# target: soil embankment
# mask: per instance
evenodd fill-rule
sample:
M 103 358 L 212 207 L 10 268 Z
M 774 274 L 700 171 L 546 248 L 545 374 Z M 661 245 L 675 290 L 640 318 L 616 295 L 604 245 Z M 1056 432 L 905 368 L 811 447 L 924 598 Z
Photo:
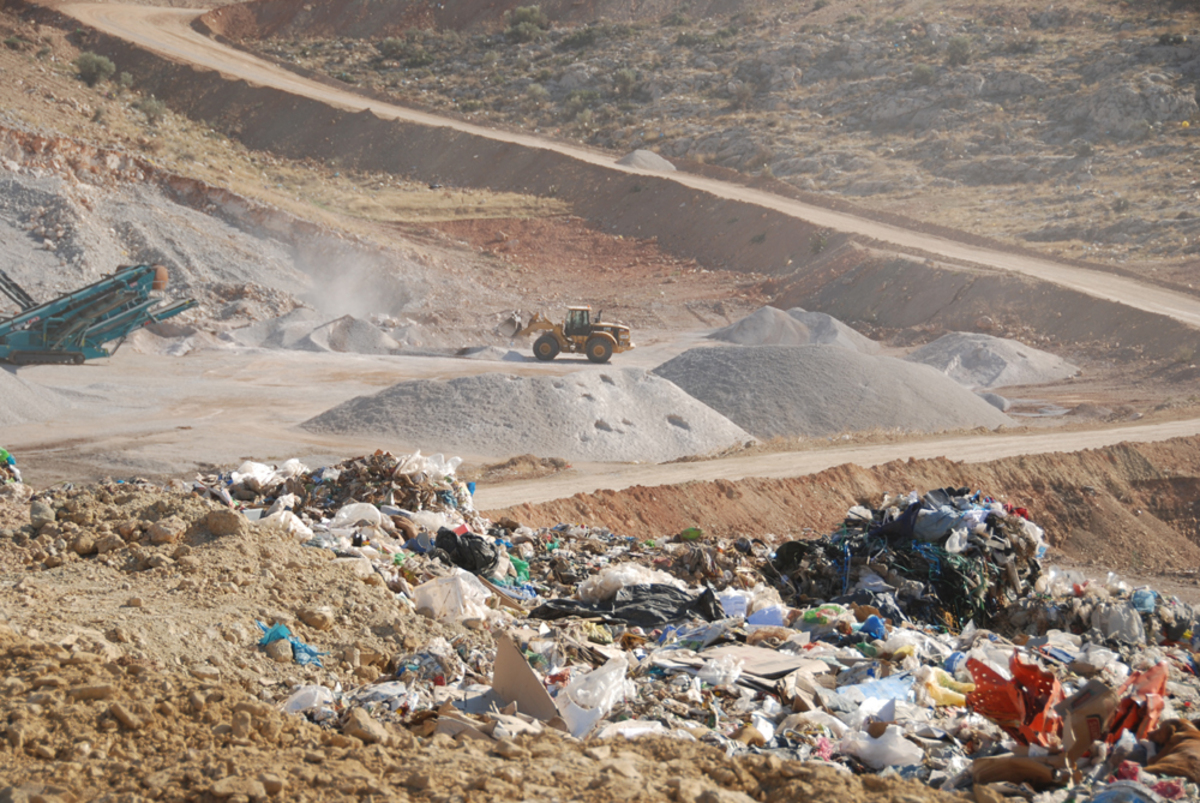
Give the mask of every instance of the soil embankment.
M 658 539 L 697 525 L 712 534 L 765 538 L 769 534 L 786 539 L 835 531 L 850 505 L 877 501 L 885 494 L 958 485 L 1005 494 L 1002 501 L 1026 508 L 1045 530 L 1050 543 L 1069 558 L 1136 571 L 1159 571 L 1200 563 L 1200 509 L 1196 500 L 1200 484 L 1200 438 L 1192 437 L 1151 444 L 1124 444 L 1096 450 L 1011 457 L 987 463 L 965 464 L 946 459 L 895 461 L 868 470 L 850 463 L 809 476 L 786 479 L 721 480 L 581 494 L 565 499 L 486 513 L 494 519 L 506 515 L 530 525 L 549 526 L 561 522 L 581 522 Z

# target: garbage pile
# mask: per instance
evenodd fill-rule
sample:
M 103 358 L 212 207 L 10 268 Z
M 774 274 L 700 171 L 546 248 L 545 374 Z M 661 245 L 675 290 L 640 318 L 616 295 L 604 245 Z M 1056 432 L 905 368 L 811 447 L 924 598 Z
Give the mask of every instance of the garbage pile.
M 345 729 L 357 710 L 426 738 L 438 734 L 499 742 L 552 729 L 582 739 L 665 737 L 710 743 L 730 754 L 756 754 L 820 763 L 845 773 L 899 775 L 945 791 L 973 791 L 976 800 L 1160 801 L 1200 797 L 1200 730 L 1188 719 L 1199 701 L 1194 610 L 1181 602 L 1110 576 L 1102 582 L 1043 565 L 1046 538 L 1027 510 L 960 487 L 887 497 L 876 507 L 854 506 L 837 532 L 818 539 L 774 544 L 748 538 L 715 540 L 697 526 L 662 540 L 573 525 L 534 529 L 510 520 L 488 522 L 473 509 L 471 486 L 456 479 L 457 459 L 378 453 L 314 471 L 292 460 L 278 468 L 248 463 L 232 474 L 198 478 L 194 490 L 289 531 L 308 547 L 332 550 L 355 571 L 387 586 L 410 612 L 493 635 L 494 642 L 438 639 L 390 658 L 387 677 L 355 689 L 301 686 L 284 703 L 284 709 L 325 727 Z M 295 661 L 320 661 L 320 655 L 287 631 L 264 623 L 262 649 L 291 650 Z M 322 617 L 318 606 L 300 618 Z

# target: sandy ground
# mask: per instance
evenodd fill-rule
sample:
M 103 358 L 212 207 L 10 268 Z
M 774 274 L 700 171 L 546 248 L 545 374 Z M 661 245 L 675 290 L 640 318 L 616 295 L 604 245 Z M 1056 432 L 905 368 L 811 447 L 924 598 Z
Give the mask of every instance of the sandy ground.
M 111 4 L 63 3 L 54 7 L 87 24 L 173 59 L 216 70 L 223 75 L 275 87 L 344 108 L 367 109 L 382 117 L 450 128 L 499 141 L 550 150 L 618 172 L 658 176 L 717 197 L 749 202 L 813 224 L 878 240 L 903 253 L 929 255 L 941 259 L 1034 276 L 1097 297 L 1166 316 L 1200 327 L 1200 300 L 1125 278 L 1051 261 L 963 243 L 784 198 L 766 192 L 687 173 L 662 174 L 616 165 L 611 154 L 507 131 L 501 131 L 388 104 L 319 84 L 206 38 L 188 26 L 198 10 L 152 8 Z

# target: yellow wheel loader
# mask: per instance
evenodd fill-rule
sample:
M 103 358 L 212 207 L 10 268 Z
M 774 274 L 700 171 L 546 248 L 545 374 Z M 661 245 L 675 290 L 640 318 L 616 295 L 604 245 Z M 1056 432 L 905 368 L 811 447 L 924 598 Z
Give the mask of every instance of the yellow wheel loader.
M 533 355 L 540 361 L 551 361 L 561 353 L 583 353 L 593 363 L 607 363 L 614 353 L 620 353 L 633 349 L 629 327 L 619 324 L 591 320 L 591 306 L 569 306 L 566 318 L 562 324 L 554 323 L 540 313 L 535 314 L 528 324 L 516 331 L 514 336 L 524 336 L 539 332 L 544 332 L 533 344 Z

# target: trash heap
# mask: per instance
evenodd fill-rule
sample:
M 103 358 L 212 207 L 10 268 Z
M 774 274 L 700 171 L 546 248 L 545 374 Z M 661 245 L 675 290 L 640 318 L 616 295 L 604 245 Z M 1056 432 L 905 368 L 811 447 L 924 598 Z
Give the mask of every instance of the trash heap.
M 963 487 L 885 497 L 877 507 L 854 506 L 837 532 L 819 538 L 775 544 L 749 538 L 715 540 L 697 526 L 665 539 L 648 539 L 575 524 L 535 530 L 510 520 L 487 521 L 473 509 L 471 485 L 456 479 L 457 459 L 378 453 L 313 471 L 293 460 L 278 468 L 248 462 L 235 473 L 198 478 L 193 490 L 241 510 L 249 518 L 285 528 L 308 547 L 331 550 L 355 572 L 392 590 L 398 605 L 415 614 L 492 635 L 492 641 L 456 642 L 441 638 L 392 658 L 387 678 L 353 689 L 301 686 L 282 704 L 285 710 L 334 729 L 365 713 L 427 738 L 437 734 L 501 742 L 554 729 L 585 740 L 654 735 L 710 743 L 731 754 L 762 754 L 823 764 L 845 773 L 899 775 L 945 791 L 973 792 L 976 800 L 1153 801 L 1200 798 L 1200 732 L 1188 718 L 1199 701 L 1194 611 L 1186 604 L 1110 576 L 1103 582 L 1041 564 L 1047 550 L 1045 535 L 1026 511 Z M 319 661 L 321 655 L 285 630 L 263 622 L 263 649 L 292 649 L 296 661 Z

